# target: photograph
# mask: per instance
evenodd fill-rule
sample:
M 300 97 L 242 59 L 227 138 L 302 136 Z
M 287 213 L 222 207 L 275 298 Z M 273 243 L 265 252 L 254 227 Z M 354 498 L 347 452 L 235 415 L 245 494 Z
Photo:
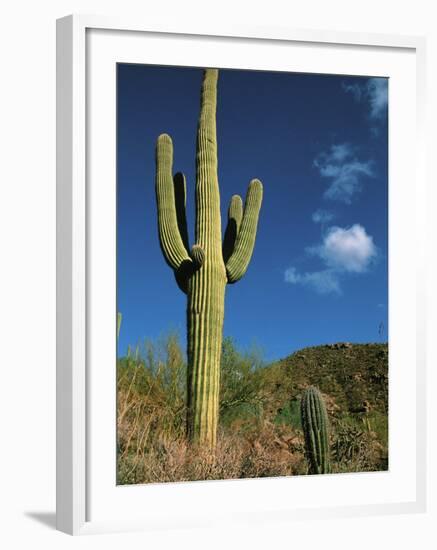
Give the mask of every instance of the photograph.
M 117 485 L 387 471 L 389 467 L 388 193 L 388 77 L 117 63 L 116 161 L 117 165 L 117 280 L 116 284 L 117 346 L 112 367 L 116 369 L 117 437 Z

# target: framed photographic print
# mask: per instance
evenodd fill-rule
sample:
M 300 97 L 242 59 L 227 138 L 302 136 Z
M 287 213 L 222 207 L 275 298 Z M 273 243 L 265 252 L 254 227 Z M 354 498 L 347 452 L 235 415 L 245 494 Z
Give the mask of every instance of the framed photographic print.
M 425 253 L 421 236 L 425 223 L 422 133 L 423 113 L 424 43 L 420 38 L 266 29 L 170 29 L 96 17 L 71 16 L 58 21 L 57 56 L 58 307 L 57 374 L 57 528 L 72 534 L 114 530 L 206 525 L 223 522 L 421 511 L 425 505 Z

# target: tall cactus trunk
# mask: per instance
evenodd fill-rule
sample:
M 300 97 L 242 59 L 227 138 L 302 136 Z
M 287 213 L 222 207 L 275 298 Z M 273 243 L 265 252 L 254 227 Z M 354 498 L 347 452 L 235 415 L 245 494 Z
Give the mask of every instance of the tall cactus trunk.
M 204 252 L 204 263 L 189 281 L 187 314 L 188 400 L 187 431 L 191 440 L 215 447 L 219 407 L 220 366 L 222 337 L 224 315 L 224 300 L 226 280 L 226 271 L 222 255 L 220 199 L 217 170 L 216 104 L 218 70 L 210 70 L 205 72 L 202 88 L 200 113 L 197 138 L 196 179 L 196 241 Z
M 217 168 L 216 110 L 218 70 L 208 68 L 204 73 L 197 138 L 196 175 L 196 244 L 189 250 L 185 210 L 186 194 L 185 177 L 181 174 L 172 175 L 172 143 L 169 135 L 163 134 L 158 138 L 156 154 L 157 167 L 156 178 L 156 189 L 160 243 L 166 261 L 173 268 L 178 286 L 187 294 L 187 317 L 188 397 L 187 432 L 191 441 L 213 449 L 216 443 L 219 406 L 220 366 L 224 312 L 225 284 L 237 282 L 246 272 L 253 250 L 260 207 L 262 199 L 262 186 L 260 180 L 252 180 L 249 186 L 244 211 L 241 198 L 237 195 L 232 197 L 228 213 L 228 224 L 222 246 L 220 199 Z
M 203 445 L 215 446 L 216 441 L 219 406 L 220 368 L 223 324 L 224 316 L 225 274 L 217 273 L 213 279 L 207 277 L 208 266 L 206 260 L 205 264 L 192 279 L 188 296 L 187 321 L 188 357 L 188 401 L 187 432 L 191 440 Z

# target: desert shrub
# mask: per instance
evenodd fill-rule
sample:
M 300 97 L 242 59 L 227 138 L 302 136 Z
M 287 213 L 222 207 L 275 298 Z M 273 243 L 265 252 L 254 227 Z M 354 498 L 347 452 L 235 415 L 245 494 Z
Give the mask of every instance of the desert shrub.
M 369 430 L 375 433 L 379 441 L 384 442 L 388 445 L 388 415 L 378 411 L 371 411 L 367 417 L 365 424 L 367 425 Z
M 368 425 L 353 418 L 349 417 L 344 417 L 336 422 L 332 438 L 331 445 L 333 460 L 333 471 L 338 473 L 347 472 L 357 472 L 387 470 L 387 454 L 383 444 L 379 441 L 376 433 L 369 429 Z
M 243 354 L 238 352 L 232 339 L 226 337 L 223 342 L 221 366 L 220 411 L 220 422 L 222 426 L 238 425 L 242 427 L 245 423 L 258 420 L 263 416 L 262 378 L 259 374 L 264 365 L 260 353 L 256 350 Z
M 301 415 L 300 408 L 300 399 L 293 399 L 289 404 L 289 421 L 294 428 L 302 429 Z

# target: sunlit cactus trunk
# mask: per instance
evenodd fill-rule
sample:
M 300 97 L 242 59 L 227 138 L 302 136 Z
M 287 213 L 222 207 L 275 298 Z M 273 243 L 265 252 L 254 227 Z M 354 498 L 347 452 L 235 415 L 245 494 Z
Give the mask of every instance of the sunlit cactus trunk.
M 192 278 L 188 295 L 187 319 L 188 355 L 188 407 L 187 428 L 190 438 L 204 444 L 215 445 L 218 420 L 219 400 L 220 368 L 223 322 L 224 318 L 225 272 L 215 266 L 206 259 L 204 265 Z
M 216 442 L 219 404 L 220 366 L 224 312 L 225 284 L 237 282 L 246 272 L 253 250 L 262 196 L 262 184 L 256 179 L 250 183 L 244 210 L 240 196 L 233 196 L 228 213 L 228 224 L 222 246 L 220 199 L 217 171 L 216 105 L 218 70 L 208 68 L 204 73 L 197 138 L 196 177 L 196 218 L 195 245 L 189 249 L 185 209 L 186 195 L 185 177 L 181 174 L 172 175 L 172 162 L 173 152 L 171 138 L 165 134 L 158 137 L 157 148 L 156 192 L 158 212 L 158 224 L 161 247 L 167 263 L 173 268 L 177 284 L 187 295 L 187 318 L 188 398 L 187 433 L 192 441 L 214 449 Z

